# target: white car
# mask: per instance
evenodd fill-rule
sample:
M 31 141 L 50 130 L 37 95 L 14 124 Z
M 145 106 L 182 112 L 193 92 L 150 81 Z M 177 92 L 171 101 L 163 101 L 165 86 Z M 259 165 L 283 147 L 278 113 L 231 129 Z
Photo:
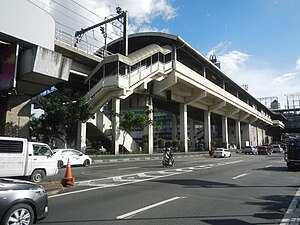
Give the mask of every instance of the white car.
M 92 164 L 92 159 L 87 155 L 86 155 L 79 151 L 74 149 L 54 149 L 53 152 L 54 152 L 54 156 L 58 159 L 58 168 L 62 168 L 62 167 L 67 165 L 69 159 L 70 162 L 70 165 L 77 165 L 90 166 L 88 165 Z
M 278 144 L 275 144 L 271 145 L 271 146 L 273 153 L 284 153 L 284 151 L 282 147 Z
M 214 150 L 213 155 L 215 158 L 218 157 L 223 157 L 223 158 L 227 157 L 231 157 L 231 153 L 228 149 L 222 148 L 216 148 L 218 149 Z

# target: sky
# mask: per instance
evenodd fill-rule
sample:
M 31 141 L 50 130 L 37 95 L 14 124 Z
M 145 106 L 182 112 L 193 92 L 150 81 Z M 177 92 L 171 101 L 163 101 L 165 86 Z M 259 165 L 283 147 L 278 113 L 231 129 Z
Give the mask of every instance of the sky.
M 283 109 L 287 104 L 287 98 L 293 95 L 295 99 L 300 101 L 300 51 L 300 0 L 28 0 L 52 14 L 58 26 L 70 33 L 101 22 L 105 19 L 116 15 L 116 6 L 128 11 L 129 19 L 128 33 L 156 31 L 178 35 L 207 58 L 214 53 L 220 62 L 222 72 L 239 85 L 248 85 L 248 92 L 256 98 L 277 98 Z M 121 32 L 118 28 L 118 24 L 108 26 L 108 42 L 120 36 Z M 103 36 L 98 30 L 93 33 L 89 35 L 104 43 Z M 95 35 L 97 31 L 100 36 Z

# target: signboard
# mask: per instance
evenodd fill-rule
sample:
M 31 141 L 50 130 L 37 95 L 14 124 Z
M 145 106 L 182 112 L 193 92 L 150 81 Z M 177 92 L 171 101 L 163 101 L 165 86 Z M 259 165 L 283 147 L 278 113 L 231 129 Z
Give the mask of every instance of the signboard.
M 19 44 L 15 46 L 8 46 L 10 47 L 3 49 L 5 50 L 0 50 L 0 91 L 2 91 L 16 88 L 16 79 L 17 61 L 19 48 Z

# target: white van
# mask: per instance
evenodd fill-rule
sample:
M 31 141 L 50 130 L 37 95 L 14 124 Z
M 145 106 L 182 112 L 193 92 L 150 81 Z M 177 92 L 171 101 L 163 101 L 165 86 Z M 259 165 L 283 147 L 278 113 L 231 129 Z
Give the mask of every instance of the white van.
M 0 177 L 29 177 L 31 181 L 36 182 L 42 181 L 45 176 L 49 176 L 56 175 L 58 172 L 57 160 L 53 153 L 51 149 L 47 144 L 34 142 L 28 142 L 26 138 L 3 137 L 0 136 Z

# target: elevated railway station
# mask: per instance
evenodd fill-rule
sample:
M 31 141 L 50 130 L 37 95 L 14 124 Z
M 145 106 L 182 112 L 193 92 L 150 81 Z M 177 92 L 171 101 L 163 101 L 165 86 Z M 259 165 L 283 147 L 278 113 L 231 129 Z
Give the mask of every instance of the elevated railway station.
M 171 116 L 170 131 L 172 141 L 180 141 L 183 151 L 188 152 L 197 145 L 197 134 L 201 131 L 205 151 L 215 147 L 241 148 L 247 145 L 256 145 L 267 144 L 280 139 L 281 134 L 285 127 L 285 117 L 275 113 L 262 104 L 244 89 L 232 80 L 216 65 L 214 60 L 209 60 L 180 37 L 176 35 L 155 32 L 131 34 L 126 41 L 127 48 L 124 54 L 124 39 L 120 38 L 107 44 L 107 48 L 99 56 L 100 48 L 83 48 L 84 42 L 80 42 L 71 34 L 55 30 L 53 23 L 46 13 L 39 12 L 38 8 L 27 2 L 23 2 L 23 11 L 18 12 L 20 16 L 6 24 L 0 24 L 0 52 L 1 56 L 12 46 L 19 49 L 18 54 L 14 51 L 15 60 L 14 64 L 15 72 L 7 77 L 15 81 L 15 85 L 9 85 L 1 90 L 1 108 L 0 135 L 5 135 L 10 127 L 16 127 L 18 132 L 14 135 L 28 137 L 29 108 L 33 98 L 43 91 L 55 86 L 59 93 L 74 97 L 84 96 L 93 107 L 94 116 L 85 122 L 78 121 L 76 148 L 81 149 L 85 147 L 87 139 L 98 139 L 103 141 L 115 154 L 119 154 L 119 147 L 123 142 L 123 136 L 118 128 L 119 122 L 117 117 L 111 117 L 103 110 L 108 108 L 119 112 L 123 110 L 132 110 L 157 109 Z M 30 23 L 34 18 L 24 16 L 24 11 L 29 15 L 39 14 L 40 18 L 45 20 L 44 26 L 49 26 L 49 30 L 37 42 L 30 38 L 30 30 L 24 35 L 16 31 L 21 25 L 15 22 L 23 19 L 25 24 Z M 155 132 L 151 124 L 143 132 L 143 143 L 138 142 L 133 135 L 126 137 L 125 146 L 127 150 L 137 150 L 142 149 L 152 154 L 155 148 L 154 144 Z M 43 43 L 44 38 L 53 35 L 53 40 Z M 7 2 L 0 12 L 13 3 Z M 34 30 L 43 29 L 35 26 Z M 151 120 L 155 116 L 150 114 Z

